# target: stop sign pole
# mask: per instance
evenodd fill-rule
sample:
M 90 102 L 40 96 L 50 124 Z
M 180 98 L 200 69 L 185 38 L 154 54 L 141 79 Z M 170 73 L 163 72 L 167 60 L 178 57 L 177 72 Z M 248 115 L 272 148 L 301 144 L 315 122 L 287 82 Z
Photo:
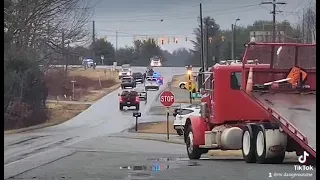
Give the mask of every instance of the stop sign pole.
M 163 91 L 160 95 L 160 101 L 163 106 L 166 107 L 167 111 L 167 138 L 169 141 L 169 109 L 173 104 L 175 102 L 175 98 L 173 93 L 170 91 Z

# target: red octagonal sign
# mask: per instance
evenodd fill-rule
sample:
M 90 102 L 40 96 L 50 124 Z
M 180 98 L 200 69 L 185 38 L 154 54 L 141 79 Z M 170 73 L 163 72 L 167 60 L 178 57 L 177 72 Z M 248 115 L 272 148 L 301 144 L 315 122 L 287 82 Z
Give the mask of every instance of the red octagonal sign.
M 175 99 L 174 94 L 170 91 L 163 91 L 160 96 L 160 101 L 163 106 L 168 107 L 172 106 L 173 102 L 174 104 Z

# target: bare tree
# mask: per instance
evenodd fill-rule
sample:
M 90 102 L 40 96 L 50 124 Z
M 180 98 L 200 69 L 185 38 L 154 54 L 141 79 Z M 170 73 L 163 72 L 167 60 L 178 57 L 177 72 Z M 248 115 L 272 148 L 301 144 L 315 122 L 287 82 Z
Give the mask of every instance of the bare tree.
M 304 37 L 307 43 L 316 43 L 316 7 L 315 3 L 310 3 L 310 4 L 303 13 L 302 27 L 304 31 L 303 30 L 304 36 L 302 37 Z
M 24 51 L 32 52 L 39 55 L 38 61 L 45 62 L 49 62 L 50 58 L 53 58 L 52 54 L 57 53 L 61 53 L 62 31 L 64 31 L 66 41 L 75 42 L 82 40 L 86 36 L 88 32 L 85 28 L 87 24 L 91 9 L 88 5 L 85 0 L 7 0 L 5 2 L 6 5 L 4 11 L 5 16 L 4 18 L 5 30 L 10 44 L 10 48 L 18 49 Z
M 86 29 L 91 10 L 86 0 L 4 0 L 4 96 L 4 100 L 5 128 L 17 127 L 36 124 L 43 121 L 46 115 L 45 110 L 45 102 L 48 92 L 45 84 L 43 80 L 43 69 L 39 69 L 39 64 L 46 68 L 53 60 L 61 58 L 63 48 L 60 44 L 67 44 L 62 41 L 62 31 L 65 35 L 64 40 L 72 43 L 83 40 L 87 35 L 88 31 Z

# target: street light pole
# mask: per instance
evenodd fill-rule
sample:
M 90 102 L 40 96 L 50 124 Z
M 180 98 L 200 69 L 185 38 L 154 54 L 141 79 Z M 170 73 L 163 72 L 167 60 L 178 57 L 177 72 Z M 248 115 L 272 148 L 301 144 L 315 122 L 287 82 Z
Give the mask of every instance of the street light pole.
M 234 60 L 234 40 L 235 42 L 234 33 L 234 24 L 231 24 L 232 35 L 231 50 L 231 59 Z
M 241 20 L 238 18 L 236 19 L 234 25 L 233 23 L 231 27 L 232 29 L 232 52 L 231 57 L 233 61 L 237 61 L 235 59 L 235 50 L 236 44 L 235 46 L 236 42 L 235 44 L 236 35 L 235 30 L 236 32 L 236 25 L 237 21 Z
M 203 34 L 203 25 L 202 10 L 202 3 L 200 3 L 200 33 L 201 41 L 200 39 L 201 43 L 200 41 L 201 45 L 201 63 L 202 73 L 204 70 L 204 57 L 203 59 L 204 53 L 204 49 L 203 45 L 204 47 Z
M 208 45 L 209 47 L 209 41 L 208 43 L 209 37 L 209 33 L 208 32 L 209 28 L 208 25 L 208 21 L 206 24 L 206 67 L 205 65 L 206 71 L 208 71 L 209 61 L 209 56 L 208 58 L 209 54 L 208 52 L 209 48 Z
M 203 44 L 204 46 L 203 35 L 203 26 L 202 11 L 202 3 L 200 3 L 199 7 L 200 5 L 200 37 L 201 41 L 200 39 L 201 43 L 200 41 L 201 47 L 201 57 L 200 55 L 201 59 L 200 57 L 201 61 L 201 72 L 205 72 L 204 71 L 204 57 L 203 59 L 204 53 L 204 49 Z M 201 80 L 202 78 L 201 87 L 198 88 L 203 88 L 204 74 L 202 73 Z
M 213 28 L 213 25 L 210 25 L 210 27 L 207 21 L 206 24 L 206 71 L 208 71 L 209 67 L 208 69 L 209 65 L 209 37 L 210 39 L 209 34 L 209 28 Z

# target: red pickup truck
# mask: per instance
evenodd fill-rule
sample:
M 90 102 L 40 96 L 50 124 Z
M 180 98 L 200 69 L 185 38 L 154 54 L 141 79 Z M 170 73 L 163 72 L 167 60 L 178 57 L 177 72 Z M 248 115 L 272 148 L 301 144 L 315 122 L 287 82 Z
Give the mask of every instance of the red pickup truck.
M 122 91 L 121 94 L 118 94 L 120 98 L 119 99 L 119 108 L 122 112 L 124 106 L 129 107 L 135 106 L 135 109 L 138 110 L 139 110 L 140 102 L 139 98 L 139 94 L 135 91 Z

